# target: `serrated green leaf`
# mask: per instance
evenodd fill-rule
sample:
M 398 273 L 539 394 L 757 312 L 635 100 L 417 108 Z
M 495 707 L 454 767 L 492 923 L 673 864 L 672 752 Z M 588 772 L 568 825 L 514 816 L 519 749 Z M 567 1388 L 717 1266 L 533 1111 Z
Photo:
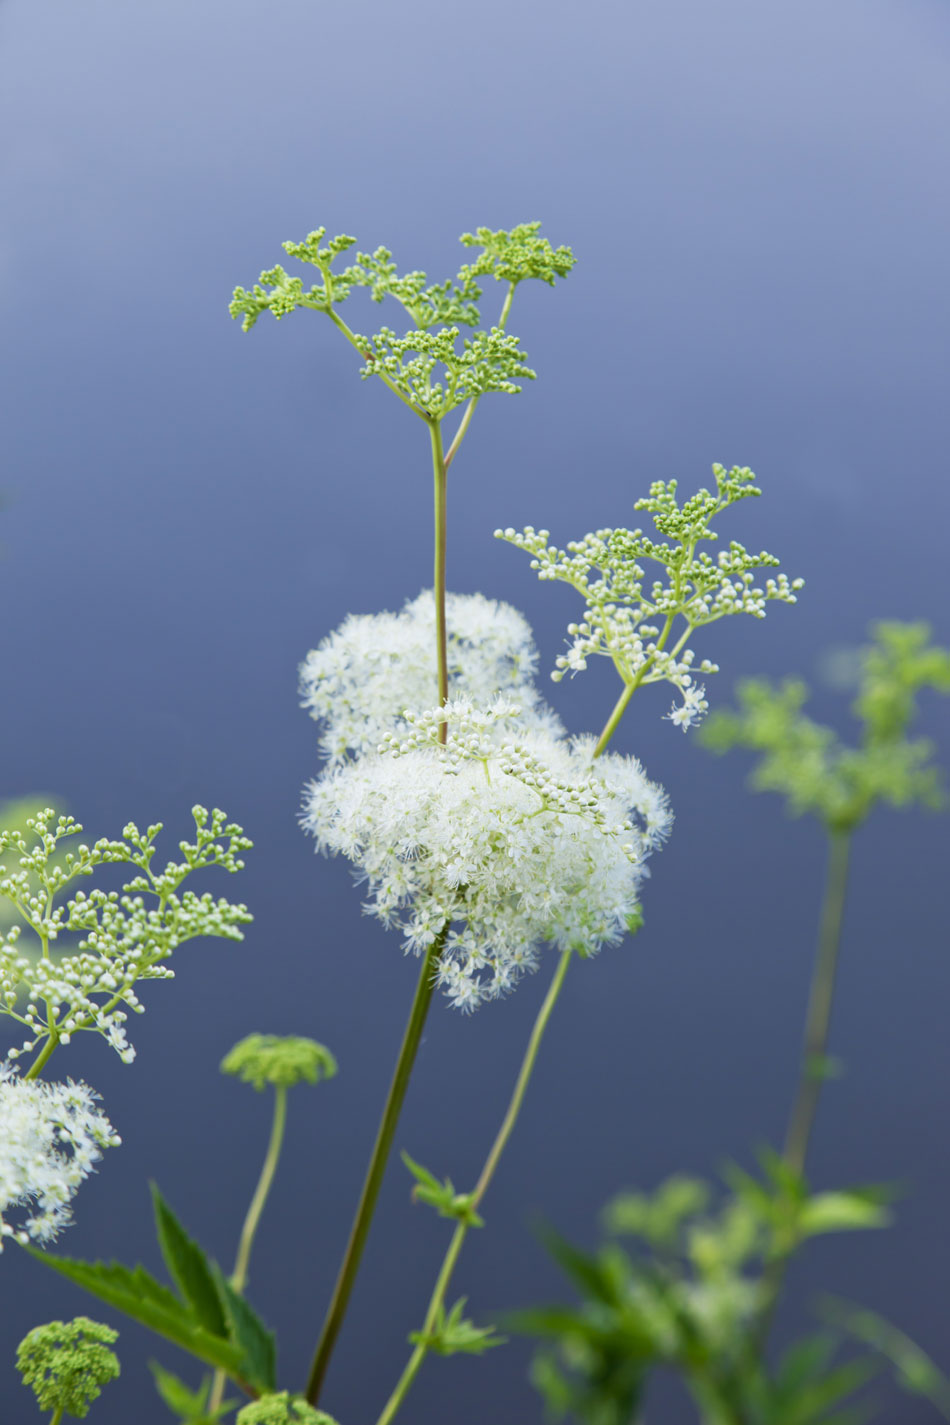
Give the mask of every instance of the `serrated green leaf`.
M 149 1361 L 149 1366 L 155 1381 L 156 1388 L 162 1400 L 173 1414 L 188 1420 L 203 1413 L 208 1395 L 207 1381 L 195 1392 L 173 1373 L 167 1370 L 155 1361 Z
M 234 1400 L 226 1400 L 212 1411 L 207 1408 L 212 1382 L 212 1377 L 205 1377 L 197 1391 L 193 1390 L 171 1372 L 162 1367 L 158 1362 L 150 1361 L 149 1365 L 159 1394 L 171 1412 L 187 1425 L 215 1425 L 239 1403 Z
M 466 1301 L 464 1297 L 458 1300 L 446 1315 L 444 1307 L 439 1307 L 434 1327 L 431 1333 L 421 1332 L 410 1333 L 408 1340 L 414 1345 L 424 1345 L 427 1349 L 446 1356 L 458 1353 L 481 1354 L 487 1350 L 505 1343 L 505 1338 L 494 1334 L 494 1326 L 480 1328 L 462 1315 Z
M 274 1334 L 268 1330 L 244 1298 L 238 1294 L 216 1264 L 211 1264 L 227 1320 L 231 1340 L 241 1353 L 241 1375 L 264 1393 L 276 1390 L 276 1347 Z
M 413 1160 L 408 1153 L 403 1150 L 400 1155 L 405 1165 L 417 1181 L 412 1195 L 414 1199 L 433 1206 L 441 1216 L 460 1221 L 471 1227 L 480 1227 L 485 1224 L 474 1208 L 471 1194 L 457 1193 L 451 1179 L 446 1178 L 442 1183 L 427 1169 Z
M 228 1329 L 216 1282 L 206 1255 L 194 1240 L 189 1237 L 161 1194 L 156 1184 L 152 1183 L 151 1188 L 157 1236 L 162 1255 L 169 1273 L 202 1326 L 216 1336 L 227 1337 Z
M 101 1300 L 210 1365 L 242 1377 L 242 1351 L 237 1345 L 206 1330 L 188 1307 L 140 1266 L 130 1269 L 119 1263 L 88 1262 L 56 1256 L 27 1245 L 24 1249 L 36 1259 Z

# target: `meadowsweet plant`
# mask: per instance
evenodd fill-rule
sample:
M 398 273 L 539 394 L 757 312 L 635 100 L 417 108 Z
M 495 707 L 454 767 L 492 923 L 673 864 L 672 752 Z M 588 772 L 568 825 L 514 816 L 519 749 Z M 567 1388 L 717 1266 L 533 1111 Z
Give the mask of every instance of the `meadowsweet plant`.
M 158 1189 L 152 1187 L 156 1236 L 171 1286 L 139 1267 L 71 1260 L 24 1245 L 44 1265 L 180 1348 L 212 1372 L 195 1385 L 154 1363 L 158 1395 L 180 1423 L 214 1425 L 236 1407 L 225 1390 L 243 1392 L 236 1425 L 335 1425 L 317 1404 L 358 1272 L 430 1005 L 440 988 L 453 1009 L 470 1011 L 514 990 L 526 974 L 549 962 L 552 973 L 497 1132 L 474 1185 L 462 1188 L 402 1150 L 412 1193 L 453 1227 L 422 1321 L 406 1324 L 410 1354 L 376 1421 L 392 1422 L 429 1355 L 482 1354 L 505 1339 L 466 1315 L 466 1297 L 449 1300 L 450 1287 L 469 1233 L 485 1228 L 481 1206 L 518 1118 L 568 967 L 640 930 L 646 864 L 671 832 L 672 814 L 666 795 L 635 758 L 606 750 L 638 686 L 665 680 L 680 693 L 671 719 L 686 730 L 707 708 L 696 674 L 716 671 L 706 657 L 694 668 L 693 632 L 731 613 L 763 617 L 768 601 L 794 603 L 802 580 L 787 580 L 770 554 L 750 554 L 735 541 L 713 559 L 711 522 L 740 500 L 759 493 L 749 469 L 714 465 L 715 491 L 703 488 L 679 505 L 675 480 L 654 482 L 636 508 L 651 512 L 658 534 L 603 529 L 560 552 L 532 529 L 502 535 L 529 552 L 541 577 L 567 579 L 583 595 L 584 611 L 554 680 L 603 653 L 616 665 L 624 690 L 600 729 L 571 737 L 538 688 L 534 637 L 520 612 L 485 595 L 448 592 L 448 477 L 483 396 L 516 394 L 536 375 L 508 322 L 519 285 L 531 279 L 555 287 L 575 266 L 571 249 L 551 244 L 534 221 L 504 231 L 480 227 L 460 239 L 467 257 L 453 277 L 433 282 L 421 271 L 401 272 L 387 247 L 361 252 L 352 238 L 317 230 L 283 248 L 311 278 L 277 265 L 234 293 L 230 311 L 249 332 L 264 314 L 320 313 L 358 355 L 361 378 L 381 382 L 424 427 L 433 480 L 433 581 L 396 612 L 351 614 L 302 658 L 300 700 L 320 728 L 300 819 L 318 851 L 347 857 L 364 891 L 364 908 L 387 926 L 419 967 L 404 1034 L 347 1242 L 305 1383 L 280 1379 L 274 1334 L 247 1300 L 251 1250 L 279 1161 L 290 1087 L 333 1077 L 337 1061 L 324 1045 L 305 1037 L 252 1033 L 225 1056 L 223 1071 L 274 1097 L 270 1139 L 229 1275 L 194 1241 Z M 26 1031 L 20 1051 L 36 1055 L 19 1089 L 79 1030 L 97 1031 L 127 1060 L 126 1011 L 139 1012 L 138 981 L 169 976 L 167 957 L 182 940 L 211 933 L 239 939 L 246 909 L 180 889 L 187 875 L 212 866 L 235 871 L 247 842 L 240 829 L 196 807 L 197 838 L 160 874 L 151 868 L 157 826 L 59 857 L 58 843 L 79 827 L 42 817 L 33 828 L 35 841 L 9 839 L 17 864 L 1 883 L 39 947 L 34 958 L 19 954 L 11 928 L 2 960 L 2 1006 Z M 124 890 L 63 895 L 73 879 L 115 861 L 137 868 Z M 387 303 L 394 323 L 364 334 L 340 314 L 344 302 Z M 67 1159 L 90 1161 L 113 1131 L 104 1121 L 95 1140 L 88 1105 L 86 1139 L 61 1148 Z M 499 283 L 501 307 L 493 324 L 482 322 L 483 288 Z M 63 954 L 51 949 L 61 931 L 79 937 Z M 41 1216 L 58 1208 L 33 1192 Z
M 921 694 L 950 691 L 950 651 L 933 643 L 926 623 L 882 622 L 872 625 L 870 643 L 842 663 L 854 669 L 857 740 L 850 743 L 803 711 L 810 692 L 802 680 L 746 679 L 737 684 L 738 707 L 713 711 L 700 733 L 700 740 L 716 753 L 738 748 L 756 754 L 751 787 L 783 795 L 790 814 L 816 816 L 828 837 L 828 869 L 806 1015 L 800 1076 L 781 1153 L 762 1149 L 756 1174 L 730 1166 L 720 1189 L 694 1178 L 672 1177 L 652 1194 L 625 1192 L 604 1211 L 605 1245 L 590 1255 L 549 1233 L 547 1245 L 580 1294 L 579 1305 L 534 1308 L 516 1315 L 511 1325 L 548 1343 L 536 1356 L 532 1375 L 552 1414 L 598 1425 L 626 1425 L 638 1415 L 659 1367 L 678 1373 L 709 1425 L 830 1425 L 867 1416 L 869 1382 L 888 1366 L 900 1386 L 927 1399 L 944 1419 L 950 1419 L 950 1382 L 924 1352 L 885 1319 L 843 1301 L 825 1300 L 820 1330 L 795 1342 L 777 1362 L 767 1353 L 771 1327 L 791 1259 L 811 1240 L 826 1233 L 886 1227 L 893 1192 L 885 1187 L 812 1191 L 805 1173 L 822 1086 L 837 1071 L 828 1046 L 853 835 L 878 807 L 940 809 L 946 802 L 931 741 L 910 735 Z M 618 1242 L 633 1238 L 633 1252 Z

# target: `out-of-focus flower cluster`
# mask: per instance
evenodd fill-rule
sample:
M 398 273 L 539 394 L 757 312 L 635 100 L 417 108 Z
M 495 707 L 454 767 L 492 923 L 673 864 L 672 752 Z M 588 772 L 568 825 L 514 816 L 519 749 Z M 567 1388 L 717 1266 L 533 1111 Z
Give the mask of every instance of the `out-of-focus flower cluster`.
M 594 760 L 592 739 L 568 739 L 530 681 L 537 661 L 528 625 L 514 610 L 477 596 L 451 596 L 447 605 L 451 702 L 435 709 L 434 600 L 427 593 L 398 614 L 350 619 L 302 664 L 304 702 L 324 724 L 323 747 L 332 765 L 306 788 L 302 821 L 321 850 L 345 854 L 368 886 L 367 911 L 402 931 L 405 949 L 419 954 L 443 937 L 438 979 L 453 1003 L 467 1010 L 512 988 L 524 972 L 535 967 L 542 942 L 588 955 L 640 924 L 639 892 L 647 856 L 665 837 L 672 819 L 665 797 L 633 758 L 610 755 Z
M 0 1251 L 5 1237 L 15 1236 L 21 1243 L 31 1239 L 41 1243 L 50 1242 L 71 1219 L 70 1201 L 83 1179 L 91 1172 L 103 1149 L 121 1143 L 106 1116 L 94 1106 L 98 1096 L 85 1083 L 22 1080 L 9 1068 L 0 1065 Z M 9 1219 L 12 1209 L 20 1209 L 28 1214 L 16 1224 Z

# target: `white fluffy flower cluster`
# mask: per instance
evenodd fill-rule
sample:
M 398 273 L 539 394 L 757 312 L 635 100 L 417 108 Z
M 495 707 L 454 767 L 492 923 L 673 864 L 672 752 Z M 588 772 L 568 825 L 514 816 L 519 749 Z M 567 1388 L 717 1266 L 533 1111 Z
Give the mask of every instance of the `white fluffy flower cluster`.
M 0 1065 L 0 1251 L 4 1237 L 14 1237 L 23 1244 L 30 1239 L 43 1243 L 52 1240 L 71 1219 L 70 1201 L 83 1179 L 91 1172 L 103 1149 L 121 1143 L 107 1118 L 94 1106 L 98 1096 L 85 1083 L 26 1081 Z M 8 1220 L 9 1212 L 17 1207 L 31 1213 L 16 1226 Z
M 404 708 L 424 709 L 438 699 L 434 597 L 430 589 L 407 603 L 401 612 L 351 616 L 304 659 L 300 669 L 301 702 L 322 725 L 321 752 L 333 763 L 375 751 L 382 738 L 400 724 Z M 520 703 L 526 722 L 559 736 L 563 731 L 557 716 L 544 702 L 533 683 L 538 658 L 529 624 L 515 608 L 479 595 L 448 594 L 446 602 L 447 647 L 450 696 L 465 696 L 484 703 L 500 692 Z
M 593 761 L 593 739 L 570 741 L 543 728 L 511 700 L 498 696 L 480 707 L 471 697 L 457 697 L 443 708 L 419 713 L 407 711 L 377 750 L 331 768 L 307 787 L 302 821 L 322 850 L 347 855 L 369 887 L 368 911 L 402 930 L 406 949 L 419 953 L 446 935 L 437 977 L 453 1003 L 466 1010 L 506 992 L 536 963 L 540 943 L 589 955 L 639 925 L 638 892 L 648 854 L 668 833 L 671 816 L 663 790 L 647 780 L 637 760 L 610 754 Z M 448 723 L 448 743 L 439 743 L 441 724 Z

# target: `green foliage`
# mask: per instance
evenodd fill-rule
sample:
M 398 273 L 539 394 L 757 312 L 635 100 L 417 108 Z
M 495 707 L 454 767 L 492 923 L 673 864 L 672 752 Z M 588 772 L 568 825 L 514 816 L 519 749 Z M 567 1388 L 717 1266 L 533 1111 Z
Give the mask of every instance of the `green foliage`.
M 556 1418 L 567 1414 L 590 1425 L 628 1425 L 641 1406 L 651 1376 L 660 1367 L 679 1373 L 709 1425 L 843 1425 L 852 1417 L 842 1407 L 878 1368 L 867 1359 L 836 1362 L 834 1338 L 828 1335 L 801 1343 L 771 1372 L 762 1359 L 760 1329 L 770 1302 L 770 1270 L 809 1237 L 825 1231 L 883 1226 L 887 1220 L 881 1188 L 815 1193 L 775 1153 L 764 1151 L 761 1177 L 731 1167 L 726 1176 L 730 1191 L 715 1201 L 711 1186 L 697 1179 L 675 1175 L 652 1193 L 624 1193 L 607 1206 L 603 1220 L 609 1233 L 632 1240 L 631 1251 L 610 1240 L 593 1253 L 582 1252 L 554 1233 L 545 1233 L 545 1245 L 580 1293 L 581 1305 L 542 1307 L 518 1313 L 509 1323 L 516 1329 L 551 1342 L 534 1360 L 533 1379 Z
M 928 625 L 887 622 L 871 625 L 872 643 L 861 651 L 859 692 L 851 707 L 861 726 L 858 746 L 846 745 L 832 728 L 816 723 L 802 711 L 809 692 L 803 681 L 789 679 L 776 686 L 764 679 L 743 680 L 737 686 L 738 709 L 718 711 L 704 727 L 700 740 L 714 752 L 740 747 L 761 754 L 750 779 L 754 789 L 782 793 L 792 814 L 813 813 L 832 831 L 848 832 L 864 821 L 878 802 L 898 808 L 916 804 L 938 808 L 943 802 L 938 771 L 932 763 L 934 748 L 930 740 L 907 737 L 908 729 L 916 713 L 918 694 L 927 689 L 950 693 L 950 651 L 931 644 Z
M 440 1216 L 458 1220 L 470 1227 L 483 1227 L 484 1221 L 475 1211 L 472 1194 L 457 1193 L 451 1180 L 447 1178 L 442 1182 L 403 1151 L 400 1157 L 417 1182 L 412 1193 L 412 1199 L 426 1203 L 436 1208 Z
M 170 1411 L 184 1425 L 215 1425 L 234 1408 L 236 1401 L 225 1401 L 214 1409 L 209 1409 L 209 1399 L 212 1386 L 212 1376 L 205 1377 L 197 1391 L 193 1391 L 178 1377 L 153 1361 L 149 1363 L 159 1395 Z
M 270 1393 L 243 1407 L 236 1417 L 235 1425 L 336 1425 L 335 1421 L 327 1414 L 309 1404 L 304 1397 L 284 1391 L 279 1393 Z
M 117 1338 L 118 1331 L 81 1315 L 66 1323 L 57 1320 L 35 1328 L 20 1342 L 17 1355 L 17 1367 L 25 1384 L 33 1388 L 40 1410 L 61 1411 L 80 1419 L 85 1418 L 91 1403 L 99 1397 L 103 1386 L 119 1376 L 119 1360 L 110 1348 Z
M 151 1187 L 157 1238 L 164 1262 L 183 1300 L 191 1309 L 201 1326 L 214 1335 L 221 1337 L 228 1335 L 225 1314 L 213 1272 L 203 1251 L 186 1233 L 154 1183 Z
M 875 1313 L 840 1300 L 825 1299 L 820 1314 L 833 1326 L 872 1348 L 894 1365 L 896 1382 L 908 1392 L 928 1399 L 946 1420 L 950 1420 L 950 1382 L 923 1350 L 891 1323 Z
M 179 1296 L 158 1282 L 142 1266 L 130 1269 L 118 1263 L 86 1262 L 52 1255 L 27 1246 L 31 1256 L 97 1297 L 209 1365 L 225 1371 L 253 1391 L 270 1391 L 275 1385 L 275 1339 L 215 1265 L 187 1234 L 153 1185 L 153 1200 L 157 1236 L 165 1264 L 179 1291 Z
M 314 1083 L 335 1076 L 338 1064 L 330 1050 L 313 1039 L 296 1036 L 278 1036 L 255 1033 L 248 1036 L 233 1047 L 221 1062 L 221 1071 L 251 1084 L 259 1092 L 268 1086 L 288 1088 L 302 1082 Z
M 47 1041 L 66 1044 L 77 1031 L 99 1032 L 128 1063 L 134 1055 L 125 1033 L 126 1009 L 139 1014 L 144 1009 L 134 988 L 140 980 L 173 978 L 165 961 L 180 944 L 203 935 L 242 940 L 241 927 L 252 919 L 245 906 L 180 888 L 194 872 L 217 866 L 233 874 L 245 865 L 240 854 L 252 844 L 222 811 L 194 806 L 195 842 L 181 841 L 182 862 L 169 861 L 160 872 L 152 869 L 160 823 L 142 831 L 130 821 L 120 841 L 105 839 L 64 852 L 60 843 L 82 832 L 81 824 L 48 808 L 26 821 L 25 830 L 10 828 L 0 831 L 0 853 L 9 863 L 0 866 L 0 899 L 10 904 L 17 919 L 0 945 L 0 1011 L 25 1027 L 28 1036 L 22 1047 L 9 1050 L 11 1060 L 24 1051 L 41 1050 Z M 70 899 L 62 900 L 65 890 L 77 879 L 91 876 L 99 866 L 131 864 L 139 872 L 118 892 L 76 890 Z M 17 940 L 25 928 L 40 945 L 40 955 L 31 959 L 20 952 Z M 65 953 L 52 953 L 61 935 L 72 932 L 79 938 Z M 25 981 L 30 1001 L 22 1013 L 17 1009 L 19 988 Z
M 711 526 L 713 519 L 738 501 L 761 494 L 748 467 L 727 469 L 714 464 L 715 493 L 703 488 L 679 506 L 676 480 L 653 482 L 649 496 L 637 501 L 633 508 L 650 513 L 661 540 L 655 540 L 639 529 L 601 529 L 561 548 L 549 544 L 549 531 L 527 527 L 520 534 L 510 527 L 494 534 L 528 553 L 540 579 L 566 581 L 584 598 L 585 606 L 581 621 L 567 627 L 573 641 L 568 653 L 556 659 L 555 680 L 585 668 L 590 655 L 608 656 L 627 688 L 668 680 L 684 694 L 684 707 L 672 717 L 685 727 L 707 707 L 694 683 L 694 651 L 686 646 L 694 630 L 732 614 L 745 613 L 762 618 L 769 600 L 792 603 L 803 581 L 780 574 L 757 587 L 753 570 L 776 567 L 780 561 L 764 551 L 753 555 L 735 540 L 714 559 L 701 545 L 719 538 Z M 696 671 L 713 674 L 718 667 L 704 658 Z M 648 577 L 647 564 L 657 565 L 656 577 Z
M 496 1346 L 504 1344 L 506 1338 L 496 1335 L 494 1327 L 479 1328 L 462 1315 L 467 1299 L 463 1297 L 458 1300 L 446 1314 L 443 1304 L 438 1305 L 435 1321 L 431 1332 L 412 1332 L 408 1339 L 412 1345 L 424 1345 L 428 1350 L 444 1356 L 462 1353 L 479 1355 Z

